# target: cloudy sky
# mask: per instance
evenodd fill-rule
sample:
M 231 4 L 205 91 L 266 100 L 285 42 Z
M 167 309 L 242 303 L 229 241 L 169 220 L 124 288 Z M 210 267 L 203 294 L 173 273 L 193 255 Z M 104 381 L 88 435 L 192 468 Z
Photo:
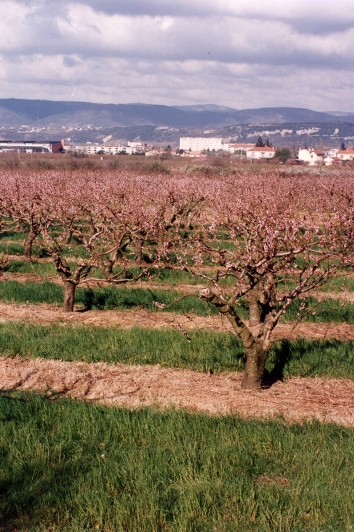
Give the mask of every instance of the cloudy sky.
M 212 103 L 240 109 L 279 106 L 305 107 L 320 111 L 354 111 L 354 0 L 91 0 L 1 0 L 0 31 L 0 98 L 23 98 L 86 101 L 105 103 L 131 103 L 135 102 L 174 105 Z

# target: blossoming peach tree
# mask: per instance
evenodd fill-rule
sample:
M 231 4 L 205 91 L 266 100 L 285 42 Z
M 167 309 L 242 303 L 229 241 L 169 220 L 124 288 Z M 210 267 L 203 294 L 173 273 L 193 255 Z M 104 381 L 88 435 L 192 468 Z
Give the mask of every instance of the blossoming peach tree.
M 280 319 L 294 300 L 318 288 L 342 269 L 352 265 L 354 247 L 354 180 L 350 178 L 319 178 L 312 176 L 283 177 L 271 173 L 267 175 L 222 179 L 215 182 L 204 180 L 205 203 L 198 213 L 198 221 L 186 240 L 185 233 L 178 224 L 165 233 L 165 250 L 164 259 L 171 267 L 188 271 L 205 283 L 205 287 L 199 290 L 198 297 L 214 305 L 220 313 L 228 318 L 236 335 L 241 339 L 246 359 L 246 364 L 242 387 L 248 389 L 259 389 L 262 384 L 267 357 L 274 339 L 274 331 Z M 240 304 L 248 310 L 247 320 L 242 316 Z M 177 264 L 171 262 L 171 249 L 177 257 Z

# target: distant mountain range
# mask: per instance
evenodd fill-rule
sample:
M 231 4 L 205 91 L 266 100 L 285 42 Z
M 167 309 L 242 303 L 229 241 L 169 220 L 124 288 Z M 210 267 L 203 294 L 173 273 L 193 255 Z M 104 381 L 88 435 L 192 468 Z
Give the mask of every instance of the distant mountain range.
M 318 112 L 307 109 L 284 107 L 239 110 L 217 105 L 208 105 L 172 106 L 141 104 L 100 104 L 84 102 L 14 99 L 0 99 L 0 126 L 5 127 L 23 126 L 44 127 L 52 126 L 59 127 L 127 127 L 141 125 L 163 126 L 181 128 L 222 127 L 240 124 L 251 124 L 256 125 L 265 124 L 345 122 L 354 122 L 354 113 L 332 113 Z
M 255 142 L 258 135 L 268 139 L 276 146 L 315 146 L 319 145 L 338 146 L 343 142 L 347 145 L 354 145 L 354 113 L 334 112 L 318 112 L 301 108 L 281 107 L 239 110 L 224 106 L 209 104 L 178 106 L 172 106 L 141 104 L 99 104 L 83 102 L 13 99 L 0 99 L 0 140 L 36 140 L 65 138 L 68 142 L 83 143 L 121 142 L 138 140 L 149 144 L 179 147 L 179 138 L 185 136 L 218 136 L 229 142 Z

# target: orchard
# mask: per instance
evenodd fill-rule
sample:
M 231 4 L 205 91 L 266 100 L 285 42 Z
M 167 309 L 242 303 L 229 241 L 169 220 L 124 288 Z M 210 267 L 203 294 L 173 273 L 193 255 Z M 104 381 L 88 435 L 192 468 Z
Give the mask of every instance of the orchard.
M 101 272 L 106 283 L 117 285 L 152 278 L 165 268 L 187 271 L 199 279 L 203 287 L 195 291 L 195 297 L 207 301 L 229 320 L 235 333 L 242 341 L 246 363 L 242 387 L 248 389 L 261 388 L 267 357 L 274 339 L 275 328 L 294 300 L 317 289 L 340 272 L 351 269 L 354 257 L 354 179 L 348 176 L 327 176 L 309 175 L 285 176 L 273 171 L 257 175 L 206 176 L 199 173 L 176 172 L 171 175 L 146 175 L 125 171 L 109 171 L 105 173 L 90 171 L 32 171 L 24 170 L 4 172 L 0 175 L 1 231 L 25 231 L 24 254 L 31 261 L 34 243 L 52 260 L 64 286 L 63 311 L 73 312 L 76 287 Z M 80 252 L 73 258 L 70 254 L 73 241 Z M 240 311 L 241 307 L 247 311 L 246 318 Z

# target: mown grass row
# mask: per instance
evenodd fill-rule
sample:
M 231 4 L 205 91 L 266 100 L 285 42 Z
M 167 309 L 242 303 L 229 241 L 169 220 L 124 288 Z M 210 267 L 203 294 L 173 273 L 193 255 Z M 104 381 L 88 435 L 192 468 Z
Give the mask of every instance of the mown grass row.
M 163 413 L 148 409 L 129 411 L 62 399 L 52 400 L 35 394 L 7 393 L 0 396 L 0 503 L 1 525 L 34 532 L 70 532 L 98 530 L 108 532 L 138 531 L 211 532 L 217 531 L 252 532 L 349 531 L 354 524 L 354 430 L 331 425 L 323 425 L 317 422 L 289 425 L 281 420 L 264 422 L 228 416 L 218 418 L 204 415 L 194 415 L 172 410 Z
M 104 362 L 112 364 L 120 363 L 137 365 L 154 364 L 174 368 L 184 368 L 200 371 L 212 371 L 216 373 L 228 371 L 242 371 L 244 367 L 243 348 L 238 338 L 231 334 L 200 331 L 187 333 L 187 337 L 179 331 L 174 329 L 158 330 L 135 327 L 125 330 L 84 326 L 60 325 L 40 325 L 6 322 L 0 324 L 0 352 L 2 356 L 18 356 L 29 358 L 57 359 L 67 361 Z M 311 341 L 301 338 L 292 342 L 284 341 L 274 344 L 267 362 L 267 377 L 274 379 L 293 376 L 313 377 L 322 376 L 337 378 L 354 378 L 354 342 L 342 342 L 335 340 L 327 340 Z
M 217 309 L 212 305 L 192 295 L 185 295 L 177 290 L 166 290 L 121 286 L 120 287 L 110 286 L 98 288 L 77 288 L 75 302 L 78 307 L 88 309 L 113 309 L 122 310 L 143 308 L 150 311 L 185 313 L 191 313 L 202 316 L 218 315 Z M 316 298 L 307 298 L 303 300 L 295 300 L 281 319 L 285 322 L 297 321 L 300 317 L 303 321 L 315 323 L 344 322 L 354 324 L 354 304 L 344 303 L 339 300 L 325 299 L 319 302 Z M 0 301 L 7 303 L 43 303 L 61 305 L 63 301 L 63 285 L 47 281 L 42 283 L 32 282 L 5 281 L 0 283 Z M 248 315 L 247 305 L 243 305 L 241 300 L 241 304 L 237 308 L 242 318 L 247 319 Z M 160 309 L 156 304 L 160 304 Z
M 78 288 L 76 292 L 75 303 L 82 308 L 91 309 L 113 309 L 122 310 L 143 308 L 152 311 L 157 311 L 156 302 L 166 306 L 165 310 L 176 312 L 189 312 L 204 316 L 218 313 L 215 308 L 193 296 L 187 295 L 181 299 L 181 293 L 175 290 L 155 290 L 147 289 L 109 286 L 101 288 Z M 8 303 L 44 303 L 61 305 L 63 301 L 63 286 L 49 281 L 42 283 L 30 282 L 22 283 L 15 281 L 0 282 L 0 301 Z

